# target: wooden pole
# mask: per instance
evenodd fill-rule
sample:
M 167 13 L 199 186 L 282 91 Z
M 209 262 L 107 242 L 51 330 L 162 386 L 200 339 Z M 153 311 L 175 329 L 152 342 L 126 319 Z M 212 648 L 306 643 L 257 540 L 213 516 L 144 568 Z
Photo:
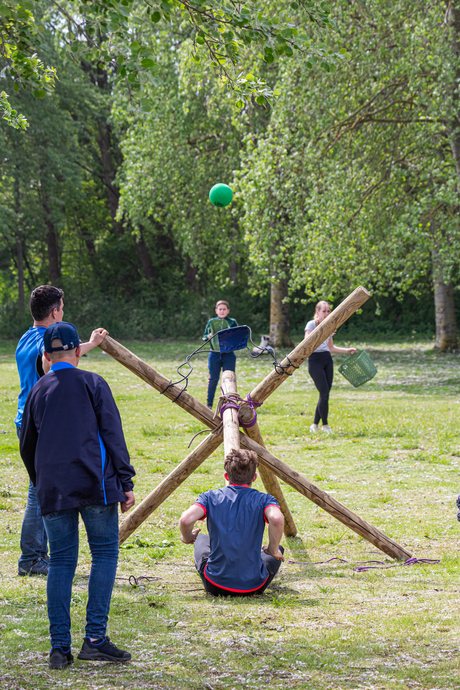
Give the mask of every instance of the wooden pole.
M 238 414 L 238 410 L 233 408 L 224 409 L 222 416 L 224 447 L 224 456 L 225 458 L 232 449 L 240 450 L 240 438 Z M 228 396 L 233 394 L 237 394 L 237 390 L 236 375 L 234 371 L 224 371 L 222 375 L 222 387 L 224 395 Z
M 259 464 L 258 471 L 266 491 L 277 499 L 285 520 L 284 527 L 284 533 L 286 537 L 294 537 L 297 533 L 297 528 L 282 490 L 276 477 L 270 469 L 263 464 Z M 249 437 L 257 442 L 261 446 L 265 448 L 263 440 L 257 424 L 252 427 L 244 431 Z
M 355 514 L 273 455 L 262 445 L 240 432 L 240 446 L 257 451 L 261 464 L 288 484 L 328 512 L 348 527 L 393 558 L 402 559 L 410 558 L 411 554 L 398 544 Z M 281 364 L 286 369 L 286 373 L 271 372 L 251 394 L 253 400 L 263 402 L 305 359 L 355 311 L 369 298 L 370 294 L 360 286 L 310 334 Z M 144 362 L 109 336 L 106 336 L 99 347 L 150 385 L 212 429 L 219 427 L 220 422 L 207 407 Z M 120 540 L 124 541 L 178 485 L 188 477 L 222 442 L 222 428 L 216 433 L 211 434 L 125 519 L 120 528 Z M 274 490 L 269 489 L 270 493 L 279 499 Z
M 223 439 L 222 434 L 222 424 L 217 429 L 212 432 L 166 477 L 162 481 L 125 519 L 120 525 L 119 538 L 119 544 L 123 543 L 149 516 L 152 512 L 172 494 L 176 488 L 192 474 L 206 459 L 211 454 L 221 445 Z
M 238 411 L 232 408 L 225 410 L 222 416 L 224 441 L 224 456 L 226 457 L 231 450 L 240 448 L 239 416 L 249 422 L 253 414 L 250 408 L 243 406 L 240 410 L 238 416 Z M 258 471 L 266 491 L 277 499 L 285 519 L 284 532 L 286 536 L 294 536 L 298 533 L 286 500 L 276 477 L 273 473 L 264 466 L 260 464 Z M 222 387 L 225 395 L 233 394 L 237 394 L 236 375 L 233 371 L 225 371 L 222 375 Z M 257 425 L 244 430 L 248 435 L 263 446 L 263 440 Z
M 220 425 L 220 419 L 214 417 L 213 412 L 186 391 L 182 391 L 182 386 L 173 384 L 168 379 L 115 340 L 107 335 L 99 346 L 104 351 L 155 389 L 210 428 L 213 429 Z
M 341 325 L 369 299 L 370 294 L 365 288 L 360 286 L 352 293 L 320 324 L 281 362 L 282 371 L 278 367 L 268 374 L 262 382 L 257 385 L 250 395 L 252 400 L 262 404 L 286 379 L 290 375 L 309 357 L 326 338 L 333 334 L 337 329 Z
M 216 429 L 221 423 L 206 406 L 197 400 L 186 391 L 181 392 L 181 386 L 174 385 L 165 377 L 111 337 L 106 335 L 99 347 L 128 369 L 134 373 L 154 388 L 161 392 L 165 391 L 164 395 L 188 412 L 211 429 Z M 285 519 L 285 533 L 289 536 L 295 535 L 296 529 L 294 522 L 281 488 L 275 476 L 268 470 L 262 469 L 260 473 L 266 490 L 278 500 Z
M 276 475 L 303 495 L 312 501 L 345 525 L 391 557 L 400 560 L 406 560 L 412 557 L 410 552 L 379 530 L 368 523 L 297 472 L 293 470 L 285 463 L 250 438 L 241 434 L 240 440 L 241 446 L 257 452 L 261 463 L 272 471 Z

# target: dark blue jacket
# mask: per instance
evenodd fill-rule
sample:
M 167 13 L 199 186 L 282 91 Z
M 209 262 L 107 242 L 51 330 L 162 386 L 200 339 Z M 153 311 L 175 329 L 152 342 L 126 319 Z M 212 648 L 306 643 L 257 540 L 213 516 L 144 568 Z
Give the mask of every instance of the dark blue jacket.
M 58 362 L 52 366 L 51 371 L 37 382 L 29 393 L 24 410 L 21 429 L 20 444 L 21 455 L 32 482 L 36 486 L 40 514 L 45 515 L 52 512 L 88 505 L 100 505 L 126 501 L 125 491 L 133 490 L 132 478 L 135 473 L 130 461 L 123 433 L 120 416 L 108 384 L 100 375 L 74 367 L 68 362 Z

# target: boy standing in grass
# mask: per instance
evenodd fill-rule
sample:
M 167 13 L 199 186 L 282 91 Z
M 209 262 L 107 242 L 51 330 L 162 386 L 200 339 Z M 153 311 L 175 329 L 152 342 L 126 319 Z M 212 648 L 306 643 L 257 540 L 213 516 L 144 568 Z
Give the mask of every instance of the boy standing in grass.
M 283 534 L 284 518 L 275 497 L 252 489 L 252 484 L 257 478 L 256 469 L 258 462 L 256 452 L 248 450 L 233 450 L 226 456 L 224 465 L 227 487 L 202 493 L 195 503 L 181 515 L 179 524 L 182 542 L 194 545 L 195 566 L 202 580 L 206 592 L 215 596 L 244 596 L 262 594 L 275 576 L 284 558 L 284 548 L 279 544 Z M 195 522 L 206 518 L 209 536 L 199 534 L 200 529 L 194 529 Z M 266 523 L 268 523 L 269 546 L 261 547 Z
M 78 560 L 80 514 L 84 523 L 92 558 L 86 614 L 86 633 L 78 659 L 123 662 L 131 660 L 131 654 L 118 648 L 105 636 L 112 592 L 117 568 L 119 539 L 118 522 L 118 503 L 123 513 L 134 505 L 133 480 L 134 472 L 125 442 L 120 416 L 108 384 L 101 376 L 91 372 L 77 369 L 81 354 L 81 345 L 75 325 L 61 321 L 48 327 L 43 335 L 45 358 L 51 367 L 49 373 L 40 379 L 28 395 L 23 414 L 20 441 L 21 455 L 37 495 L 39 511 L 44 519 L 50 547 L 50 560 L 47 587 L 47 601 L 51 641 L 49 667 L 60 670 L 72 663 L 70 606 L 73 580 Z
M 18 400 L 18 407 L 15 421 L 18 438 L 20 433 L 25 402 L 30 391 L 44 373 L 49 370 L 49 364 L 43 357 L 43 336 L 48 326 L 62 321 L 64 312 L 64 292 L 59 288 L 48 285 L 42 285 L 32 290 L 29 305 L 34 325 L 21 337 L 16 350 L 16 359 L 21 388 Z M 21 555 L 18 562 L 18 572 L 19 576 L 34 575 L 48 575 L 47 541 L 42 516 L 38 513 L 35 487 L 30 481 L 26 507 L 23 519 L 20 541 Z M 107 333 L 104 329 L 100 328 L 93 331 L 90 341 L 81 345 L 81 354 L 83 355 L 100 344 Z
M 221 300 L 216 303 L 215 311 L 217 316 L 209 320 L 206 326 L 202 340 L 210 340 L 211 351 L 208 358 L 209 376 L 207 395 L 207 408 L 212 409 L 216 389 L 219 379 L 221 371 L 235 371 L 236 361 L 236 357 L 234 352 L 220 353 L 218 339 L 215 335 L 218 331 L 239 326 L 236 320 L 228 316 L 230 309 L 229 304 L 226 300 Z

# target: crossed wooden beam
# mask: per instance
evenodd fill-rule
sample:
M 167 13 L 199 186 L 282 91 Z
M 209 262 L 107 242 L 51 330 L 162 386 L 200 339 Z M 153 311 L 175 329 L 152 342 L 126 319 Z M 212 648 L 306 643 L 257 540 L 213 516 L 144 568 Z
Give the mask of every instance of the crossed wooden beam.
M 213 412 L 187 392 L 172 382 L 109 336 L 106 336 L 99 347 L 108 354 L 191 415 L 210 428 L 211 432 L 126 518 L 120 526 L 120 544 L 124 542 L 146 519 L 160 505 L 224 442 L 224 427 L 220 419 L 213 416 Z M 224 420 L 233 420 L 228 423 L 230 430 L 225 433 L 226 443 L 233 447 L 239 442 L 239 446 L 256 452 L 259 460 L 259 472 L 266 491 L 277 499 L 285 519 L 285 536 L 296 536 L 297 529 L 277 478 L 279 478 L 389 556 L 401 560 L 407 560 L 412 556 L 406 549 L 295 471 L 265 448 L 260 430 L 257 422 L 242 433 L 237 428 L 237 411 L 229 408 L 224 415 Z M 356 289 L 283 360 L 250 394 L 252 401 L 261 404 L 315 351 L 317 347 L 368 300 L 371 294 L 361 286 Z M 240 407 L 239 417 L 248 422 L 254 414 L 249 406 Z M 232 385 L 225 379 L 226 393 L 236 392 L 236 378 Z

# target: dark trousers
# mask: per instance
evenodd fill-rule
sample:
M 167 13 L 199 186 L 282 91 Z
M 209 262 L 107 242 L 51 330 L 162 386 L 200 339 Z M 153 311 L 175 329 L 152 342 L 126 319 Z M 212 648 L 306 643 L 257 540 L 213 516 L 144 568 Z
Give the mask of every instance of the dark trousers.
M 328 425 L 329 396 L 333 381 L 333 362 L 330 352 L 321 352 L 319 353 L 314 353 L 309 357 L 308 362 L 309 373 L 314 382 L 319 394 L 319 400 L 316 409 L 313 423 L 318 424 L 321 418 L 323 425 Z
M 214 596 L 245 596 L 258 595 L 262 594 L 271 582 L 280 568 L 281 562 L 272 556 L 261 551 L 261 557 L 269 573 L 269 577 L 259 589 L 246 593 L 241 593 L 229 591 L 221 588 L 209 582 L 204 575 L 204 569 L 207 563 L 210 553 L 210 543 L 209 536 L 203 534 L 199 534 L 194 545 L 194 554 L 195 566 L 202 580 L 206 592 Z M 284 548 L 280 546 L 280 551 L 284 554 Z
M 219 352 L 210 352 L 208 359 L 209 374 L 209 378 L 207 394 L 207 405 L 212 407 L 216 389 L 219 380 L 221 369 L 224 371 L 235 371 L 236 361 L 236 357 L 234 352 L 221 353 Z
M 29 487 L 26 506 L 23 519 L 21 532 L 20 543 L 21 555 L 18 562 L 18 572 L 29 572 L 36 561 L 42 559 L 47 560 L 47 537 L 42 516 L 38 514 L 38 505 L 36 489 L 29 480 Z M 16 426 L 18 438 L 20 437 L 20 429 Z

